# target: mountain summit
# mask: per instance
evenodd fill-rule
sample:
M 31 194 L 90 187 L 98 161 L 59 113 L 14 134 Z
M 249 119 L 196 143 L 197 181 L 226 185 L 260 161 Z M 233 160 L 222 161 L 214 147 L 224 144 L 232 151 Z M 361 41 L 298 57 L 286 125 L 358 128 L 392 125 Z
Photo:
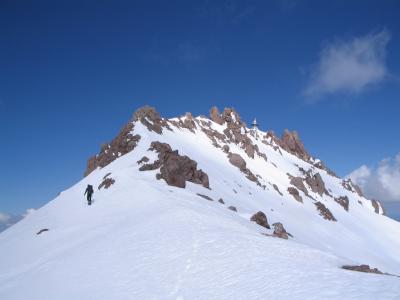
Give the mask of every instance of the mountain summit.
M 384 209 L 379 201 L 366 199 L 360 188 L 349 180 L 341 179 L 322 162 L 307 151 L 297 132 L 285 131 L 280 139 L 273 131 L 264 132 L 256 126 L 250 129 L 233 108 L 225 108 L 222 113 L 214 106 L 208 116 L 193 117 L 190 112 L 178 118 L 165 119 L 152 107 L 147 106 L 137 110 L 113 140 L 101 146 L 100 152 L 89 159 L 83 179 L 17 224 L 0 234 L 0 299 L 290 299 L 397 299 L 400 294 L 400 258 L 400 224 L 384 215 Z M 88 183 L 94 186 L 93 205 L 87 206 L 83 194 Z

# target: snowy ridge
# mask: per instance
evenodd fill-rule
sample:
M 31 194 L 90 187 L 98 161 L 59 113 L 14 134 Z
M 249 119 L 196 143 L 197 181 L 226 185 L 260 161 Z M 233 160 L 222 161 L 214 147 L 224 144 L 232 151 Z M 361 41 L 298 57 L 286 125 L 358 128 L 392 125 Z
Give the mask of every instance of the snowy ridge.
M 309 155 L 295 134 L 279 139 L 273 133 L 248 129 L 235 111 L 228 109 L 221 113 L 212 109 L 210 119 L 203 116 L 194 118 L 189 114 L 179 118 L 163 119 L 153 109 L 146 107 L 137 111 L 131 121 L 124 127 L 119 136 L 89 160 L 85 178 L 16 225 L 0 234 L 0 299 L 305 299 L 398 299 L 400 292 L 400 279 L 393 276 L 361 273 L 344 270 L 340 266 L 367 264 L 384 272 L 400 275 L 400 224 L 384 215 L 381 205 L 365 198 L 355 185 L 335 176 L 320 160 Z M 168 185 L 168 180 L 157 175 L 168 171 L 168 166 L 161 161 L 174 155 L 186 156 L 197 163 L 197 170 L 201 170 L 208 176 L 208 185 L 203 177 L 185 181 L 185 188 Z M 280 221 L 292 236 L 288 240 L 272 237 L 275 228 L 267 229 L 249 220 L 258 211 L 264 212 L 270 225 Z M 82 195 L 88 183 L 95 187 L 94 205 L 88 208 Z M 167 143 L 172 151 L 164 155 L 149 149 L 154 142 Z M 115 180 L 108 188 L 96 188 L 108 178 Z M 45 228 L 50 230 L 36 236 L 37 231 Z M 325 219 L 328 210 L 335 220 Z M 242 158 L 233 162 L 234 153 Z M 228 206 L 234 206 L 238 212 L 230 211 Z M 297 190 L 297 199 L 289 192 Z M 212 201 L 205 199 L 197 194 L 209 197 Z

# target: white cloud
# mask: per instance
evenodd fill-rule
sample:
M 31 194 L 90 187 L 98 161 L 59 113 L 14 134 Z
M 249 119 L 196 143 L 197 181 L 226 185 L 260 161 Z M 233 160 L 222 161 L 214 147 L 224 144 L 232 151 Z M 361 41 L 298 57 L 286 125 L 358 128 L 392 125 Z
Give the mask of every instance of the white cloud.
M 324 95 L 338 92 L 353 93 L 359 93 L 369 86 L 381 82 L 388 74 L 386 66 L 386 46 L 390 39 L 390 33 L 386 30 L 369 34 L 365 36 L 357 37 L 347 41 L 338 40 L 325 46 L 321 52 L 319 61 L 311 72 L 309 83 L 304 91 L 304 95 L 310 99 L 317 99 Z
M 5 214 L 0 212 L 0 223 L 7 223 L 9 221 L 10 217 L 9 215 Z
M 31 208 L 27 209 L 25 213 L 22 215 L 24 218 L 33 213 L 36 211 L 34 208 Z
M 400 152 L 394 159 L 388 158 L 382 160 L 377 167 L 368 167 L 364 165 L 350 173 L 347 177 L 352 179 L 352 181 L 361 187 L 367 197 L 374 198 L 385 201 L 400 201 Z

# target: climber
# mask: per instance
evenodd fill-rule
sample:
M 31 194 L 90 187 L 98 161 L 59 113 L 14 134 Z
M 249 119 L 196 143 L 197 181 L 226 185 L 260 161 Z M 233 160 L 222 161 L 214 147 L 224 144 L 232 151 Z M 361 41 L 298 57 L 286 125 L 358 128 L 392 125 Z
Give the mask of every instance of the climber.
M 88 205 L 91 205 L 92 199 L 92 195 L 94 191 L 93 188 L 93 186 L 88 184 L 84 194 L 85 196 L 87 193 L 87 197 Z

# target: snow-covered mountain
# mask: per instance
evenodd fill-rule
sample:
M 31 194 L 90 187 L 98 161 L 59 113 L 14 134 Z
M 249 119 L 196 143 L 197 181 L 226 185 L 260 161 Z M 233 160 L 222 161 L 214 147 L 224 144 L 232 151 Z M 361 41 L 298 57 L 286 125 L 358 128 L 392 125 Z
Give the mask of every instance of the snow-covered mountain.
M 225 109 L 222 114 L 215 108 L 211 109 L 209 118 L 204 116 L 194 117 L 189 113 L 179 118 L 164 119 L 150 106 L 136 111 L 131 119 L 111 142 L 103 145 L 99 154 L 90 159 L 83 179 L 17 224 L 0 234 L 0 299 L 289 299 L 400 299 L 400 278 L 392 275 L 400 275 L 400 223 L 385 216 L 379 201 L 366 199 L 359 188 L 350 181 L 339 178 L 318 159 L 311 156 L 305 149 L 296 132 L 286 131 L 280 139 L 272 131 L 264 132 L 256 128 L 249 129 L 233 109 Z M 94 204 L 88 207 L 83 194 L 88 183 L 95 187 Z M 350 269 L 363 269 L 371 274 L 343 269 L 344 264 Z

